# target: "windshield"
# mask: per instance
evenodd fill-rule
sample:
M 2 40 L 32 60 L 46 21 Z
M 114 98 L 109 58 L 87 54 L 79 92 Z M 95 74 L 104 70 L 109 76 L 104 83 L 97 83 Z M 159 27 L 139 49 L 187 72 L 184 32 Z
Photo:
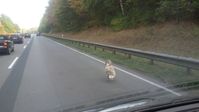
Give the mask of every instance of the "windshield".
M 134 109 L 151 108 L 155 106 L 167 104 L 182 99 L 187 101 L 199 97 L 199 4 L 199 0 L 13 0 L 1 0 L 0 5 L 0 40 L 11 38 L 9 41 L 0 41 L 0 112 L 31 112 L 84 111 L 124 111 Z

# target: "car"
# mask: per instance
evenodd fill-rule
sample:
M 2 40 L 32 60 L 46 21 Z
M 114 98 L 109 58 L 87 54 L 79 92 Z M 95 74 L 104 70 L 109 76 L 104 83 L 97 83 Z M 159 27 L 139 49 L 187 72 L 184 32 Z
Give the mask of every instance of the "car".
M 0 35 L 0 51 L 1 53 L 5 53 L 9 55 L 12 54 L 10 53 L 14 51 L 14 42 L 8 37 L 10 36 L 4 35 Z
M 41 33 L 39 32 L 35 35 L 37 36 L 41 36 Z
M 31 36 L 31 34 L 27 33 L 25 33 L 24 37 L 26 38 L 30 38 Z
M 11 35 L 10 37 L 12 41 L 13 39 L 14 44 L 23 44 L 24 40 L 22 36 L 18 35 Z

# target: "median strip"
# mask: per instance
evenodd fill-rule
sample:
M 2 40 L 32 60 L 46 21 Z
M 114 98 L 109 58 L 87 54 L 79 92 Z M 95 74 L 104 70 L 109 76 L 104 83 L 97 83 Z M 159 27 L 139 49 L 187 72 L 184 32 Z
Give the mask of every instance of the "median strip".
M 17 61 L 19 57 L 16 57 L 13 61 L 9 66 L 8 69 L 12 69 L 12 68 Z

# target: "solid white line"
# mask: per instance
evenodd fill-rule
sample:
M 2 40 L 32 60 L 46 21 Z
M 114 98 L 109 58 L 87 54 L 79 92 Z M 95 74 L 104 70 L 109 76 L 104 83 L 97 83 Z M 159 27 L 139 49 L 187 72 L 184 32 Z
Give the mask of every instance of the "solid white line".
M 27 46 L 26 44 L 23 48 L 25 49 Z
M 134 74 L 120 68 L 119 67 L 115 67 L 116 69 L 127 74 L 132 76 L 136 78 L 146 82 L 152 85 L 162 89 L 173 94 L 177 96 L 181 96 L 181 94 L 167 88 L 163 86 L 157 84 L 153 82 L 143 78 Z M 104 64 L 105 62 L 98 59 L 87 54 L 81 52 L 77 50 L 62 44 L 52 40 L 54 42 L 62 46 L 72 50 L 73 51 L 86 56 L 92 59 Z
M 117 69 L 120 71 L 121 71 L 134 77 L 141 80 L 146 82 L 159 88 L 164 89 L 164 90 L 169 92 L 175 95 L 180 96 L 182 95 L 178 93 L 173 91 L 174 90 L 171 90 L 163 86 L 157 84 L 153 82 L 143 78 L 134 74 L 124 70 L 118 67 L 114 67 Z
M 8 69 L 12 69 L 12 68 L 18 59 L 20 57 L 16 57 L 13 61 L 8 68 Z

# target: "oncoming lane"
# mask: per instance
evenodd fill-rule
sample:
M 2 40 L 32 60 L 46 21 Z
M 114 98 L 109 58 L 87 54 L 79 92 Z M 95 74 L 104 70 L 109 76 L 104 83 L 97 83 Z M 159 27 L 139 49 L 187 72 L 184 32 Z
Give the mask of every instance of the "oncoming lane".
M 7 55 L 2 53 L 1 55 L 0 53 L 0 89 L 1 87 L 10 73 L 13 67 L 17 61 L 18 59 L 21 55 L 25 49 L 24 46 L 27 46 L 31 40 L 32 39 L 24 39 L 24 43 L 22 44 L 15 44 L 15 51 L 13 52 L 9 55 Z

